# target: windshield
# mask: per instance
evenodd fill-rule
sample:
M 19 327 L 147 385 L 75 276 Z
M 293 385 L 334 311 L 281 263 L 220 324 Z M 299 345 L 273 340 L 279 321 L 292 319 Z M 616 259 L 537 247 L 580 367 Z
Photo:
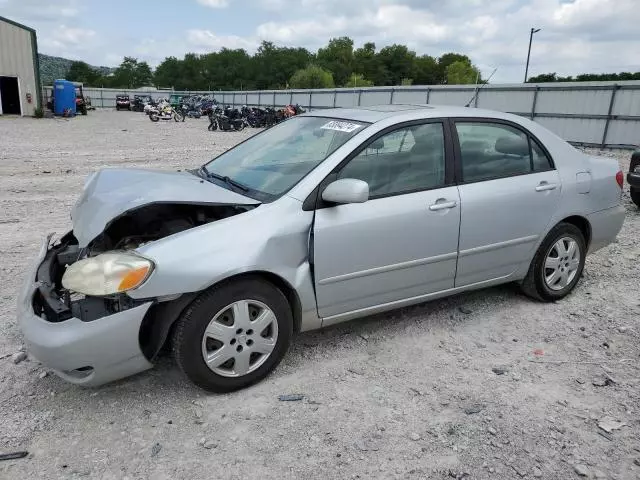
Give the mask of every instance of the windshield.
M 322 117 L 303 117 L 291 118 L 253 137 L 222 154 L 206 165 L 203 170 L 212 177 L 226 178 L 247 188 L 246 195 L 267 201 L 281 195 L 290 189 L 345 142 L 368 125 L 367 123 Z

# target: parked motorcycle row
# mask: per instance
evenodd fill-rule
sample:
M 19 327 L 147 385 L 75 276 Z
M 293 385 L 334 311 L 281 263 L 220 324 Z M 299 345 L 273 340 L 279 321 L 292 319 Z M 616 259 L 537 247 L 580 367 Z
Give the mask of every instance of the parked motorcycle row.
M 221 107 L 212 95 L 203 95 L 181 96 L 172 94 L 170 98 L 153 99 L 150 95 L 135 95 L 133 101 L 129 103 L 129 95 L 123 95 L 119 97 L 126 97 L 127 106 L 122 108 L 145 113 L 152 122 L 167 121 L 184 122 L 186 118 L 198 119 L 206 115 L 209 120 L 208 131 L 240 131 L 246 127 L 259 128 L 268 128 L 280 122 L 305 111 L 298 105 L 289 105 L 280 109 L 269 107 L 264 108 L 243 106 L 240 110 L 229 106 Z
M 289 105 L 284 108 L 276 110 L 270 107 L 264 108 L 243 106 L 240 110 L 226 106 L 224 109 L 218 106 L 212 108 L 206 112 L 210 122 L 208 128 L 209 131 L 214 131 L 219 129 L 225 131 L 233 130 L 240 131 L 246 126 L 254 128 L 268 128 L 286 119 L 305 112 L 299 105 Z

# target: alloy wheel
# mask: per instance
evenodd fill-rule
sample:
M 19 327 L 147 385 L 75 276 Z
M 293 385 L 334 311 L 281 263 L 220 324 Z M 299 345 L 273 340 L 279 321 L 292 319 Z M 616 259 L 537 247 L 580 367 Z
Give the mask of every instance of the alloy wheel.
M 576 276 L 580 266 L 582 253 L 579 244 L 574 238 L 568 237 L 563 237 L 556 241 L 546 254 L 544 265 L 544 281 L 548 288 L 555 291 L 559 291 L 565 288 L 572 283 Z
M 254 300 L 241 300 L 228 305 L 217 313 L 210 322 L 205 330 L 202 341 L 202 352 L 203 358 L 208 367 L 216 374 L 227 377 L 240 377 L 248 374 L 259 368 L 269 357 L 275 348 L 278 336 L 278 325 L 276 317 L 272 310 L 264 303 Z

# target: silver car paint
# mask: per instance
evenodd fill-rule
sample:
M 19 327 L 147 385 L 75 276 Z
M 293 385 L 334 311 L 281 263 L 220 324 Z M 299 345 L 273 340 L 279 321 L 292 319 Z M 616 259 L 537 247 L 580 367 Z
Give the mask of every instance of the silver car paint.
M 34 314 L 32 303 L 34 293 L 38 286 L 35 281 L 37 268 L 44 258 L 50 243 L 51 234 L 43 241 L 38 255 L 25 281 L 18 298 L 18 322 L 24 336 L 30 355 L 39 360 L 49 367 L 59 376 L 69 382 L 85 386 L 96 386 L 146 370 L 153 367 L 140 350 L 138 339 L 141 323 L 152 302 L 90 322 L 84 322 L 74 318 L 58 323 L 50 322 Z M 85 376 L 76 375 L 71 371 L 90 365 L 94 369 Z
M 338 149 L 280 199 L 235 216 L 185 231 L 142 246 L 137 251 L 155 262 L 156 270 L 143 285 L 128 294 L 135 299 L 155 299 L 199 291 L 229 277 L 246 272 L 266 272 L 279 277 L 296 291 L 302 309 L 301 330 L 307 330 L 467 290 L 524 278 L 534 253 L 549 230 L 564 218 L 577 214 L 591 221 L 591 252 L 612 241 L 621 227 L 624 217 L 619 190 L 613 179 L 618 168 L 614 161 L 587 157 L 544 128 L 521 117 L 496 112 L 454 107 L 424 108 L 411 107 L 383 108 L 371 107 L 366 109 L 325 110 L 306 114 L 376 122 L 362 130 Z M 484 117 L 510 120 L 529 130 L 548 148 L 556 164 L 556 173 L 525 175 L 500 189 L 509 193 L 503 204 L 488 182 L 440 189 L 317 210 L 313 233 L 314 212 L 302 210 L 302 202 L 344 158 L 372 135 L 399 122 L 440 117 Z M 215 203 L 222 200 L 221 188 L 199 183 L 196 177 L 190 178 L 167 195 L 162 192 L 179 176 L 173 174 L 154 178 L 152 193 L 136 188 L 137 196 L 128 188 L 117 189 L 117 183 L 128 181 L 124 172 L 121 178 L 114 174 L 112 187 L 136 206 L 155 201 L 202 201 L 204 196 Z M 107 216 L 121 214 L 126 202 L 112 208 L 106 190 L 100 190 L 102 198 L 97 206 L 107 212 L 97 221 L 92 218 L 86 190 L 74 216 L 74 231 L 83 231 L 83 242 L 96 234 L 96 229 L 110 220 Z M 462 258 L 502 252 L 505 265 L 480 265 L 469 262 L 465 283 L 455 281 L 458 225 L 464 233 Z M 545 212 L 534 212 L 537 229 L 530 228 L 530 204 L 514 195 L 517 189 L 534 188 L 542 179 L 558 182 L 561 188 L 537 195 L 525 193 L 531 199 L 552 199 L 555 209 L 539 200 Z M 377 213 L 393 223 L 392 208 L 404 211 L 407 225 L 396 222 L 387 231 L 375 217 Z M 29 322 L 41 321 L 25 299 L 18 314 Z M 442 198 L 456 202 L 455 208 L 433 212 L 428 207 Z M 497 218 L 491 208 L 497 208 L 509 217 L 490 232 L 486 225 Z M 225 191 L 225 203 L 247 203 L 247 198 Z M 186 185 L 197 187 L 197 195 L 183 190 Z M 130 331 L 121 332 L 122 341 L 130 340 Z M 33 330 L 28 336 L 40 336 L 48 332 Z M 28 291 L 33 291 L 33 275 L 27 283 Z M 311 274 L 310 261 L 315 262 L 315 279 Z M 104 360 L 97 351 L 96 363 Z M 480 229 L 481 235 L 474 236 L 474 229 Z M 113 315 L 100 320 L 109 323 Z M 424 242 L 425 233 L 432 241 Z M 500 229 L 504 236 L 494 235 Z M 486 263 L 494 260 L 485 256 Z
M 184 203 L 254 205 L 258 202 L 206 181 L 201 178 L 186 172 L 157 171 L 136 169 L 104 169 L 93 174 L 88 180 L 81 195 L 73 209 L 72 216 L 74 231 L 80 247 L 84 247 L 99 234 L 103 231 L 107 223 L 120 215 L 137 207 L 154 203 L 167 203 L 171 202 Z

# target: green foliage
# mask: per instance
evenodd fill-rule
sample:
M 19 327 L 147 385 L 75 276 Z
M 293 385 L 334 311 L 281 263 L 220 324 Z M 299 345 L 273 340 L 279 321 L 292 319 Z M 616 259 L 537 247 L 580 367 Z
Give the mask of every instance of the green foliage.
M 411 86 L 413 83 L 413 79 L 409 78 L 402 78 L 400 84 L 402 86 Z
M 361 74 L 354 74 L 349 78 L 349 81 L 343 86 L 348 88 L 369 87 L 374 85 L 373 81 L 367 79 Z
M 345 85 L 354 70 L 354 52 L 353 47 L 354 43 L 352 39 L 348 37 L 332 38 L 327 47 L 320 48 L 317 53 L 317 59 L 318 65 L 333 73 L 336 84 L 341 85 Z
M 60 57 L 51 56 L 44 54 L 38 54 L 39 60 L 41 81 L 46 85 L 51 85 L 55 79 L 65 79 L 74 61 Z M 98 74 L 102 76 L 109 75 L 114 69 L 107 67 L 98 67 L 90 66 L 91 69 L 98 72 Z
M 112 76 L 108 79 L 107 83 L 114 87 L 136 88 L 151 85 L 153 76 L 149 65 L 145 62 L 138 62 L 137 58 L 129 57 L 124 57 L 124 59 L 120 66 L 114 71 Z
M 479 70 L 470 63 L 458 60 L 450 64 L 446 68 L 446 76 L 447 84 L 453 85 L 474 84 L 480 80 Z
M 331 72 L 322 68 L 321 66 L 311 64 L 305 68 L 299 70 L 291 77 L 290 84 L 291 88 L 309 89 L 320 88 L 330 88 L 334 87 L 334 80 Z
M 546 73 L 531 77 L 526 81 L 530 83 L 561 82 L 586 81 L 615 81 L 636 80 L 640 80 L 640 72 L 631 73 L 631 72 L 596 74 L 582 74 L 578 75 L 574 78 L 573 76 L 563 77 L 559 76 L 555 73 Z
M 399 85 L 403 78 L 410 78 L 414 60 L 416 56 L 415 52 L 411 51 L 404 45 L 395 44 L 381 49 L 377 56 L 379 60 L 378 70 L 373 79 L 376 85 Z
M 43 118 L 44 116 L 44 109 L 41 107 L 37 107 L 34 112 L 34 117 L 37 118 Z
M 81 82 L 86 86 L 90 86 L 99 87 L 104 83 L 102 74 L 86 63 L 81 61 L 72 62 L 66 75 L 66 79 L 72 81 Z
M 375 78 L 375 76 L 379 70 L 380 64 L 379 58 L 377 56 L 375 43 L 369 42 L 364 44 L 361 48 L 355 50 L 354 55 L 354 72 L 363 75 L 363 77 L 371 80 Z

